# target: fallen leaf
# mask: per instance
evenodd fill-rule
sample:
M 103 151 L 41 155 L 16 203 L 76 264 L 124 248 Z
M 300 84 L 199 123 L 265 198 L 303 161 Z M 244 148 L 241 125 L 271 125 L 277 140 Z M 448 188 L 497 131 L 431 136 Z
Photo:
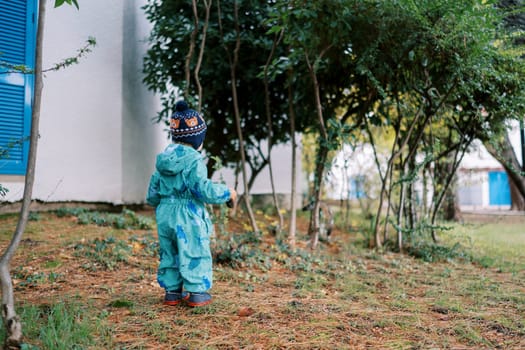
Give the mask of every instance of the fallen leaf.
M 238 316 L 243 317 L 245 317 L 253 315 L 255 312 L 252 308 L 248 307 L 241 307 L 238 312 Z

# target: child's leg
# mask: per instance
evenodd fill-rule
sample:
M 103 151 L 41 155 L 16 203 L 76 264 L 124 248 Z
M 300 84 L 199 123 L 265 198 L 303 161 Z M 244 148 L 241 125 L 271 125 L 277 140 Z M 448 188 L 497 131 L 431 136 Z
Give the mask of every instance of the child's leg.
M 212 271 L 212 260 L 211 255 L 202 257 L 189 259 L 189 263 L 181 265 L 181 273 L 183 277 L 185 289 L 189 292 L 187 302 L 189 306 L 194 307 L 202 306 L 210 304 L 212 301 L 212 297 L 208 292 L 212 285 L 213 278 Z M 207 250 L 209 251 L 209 246 Z
M 206 292 L 212 287 L 213 281 L 212 260 L 211 255 L 209 257 L 187 258 L 188 259 L 182 258 L 180 269 L 181 274 L 183 279 L 184 289 L 191 292 Z
M 159 232 L 160 258 L 160 262 L 157 274 L 157 278 L 159 285 L 167 291 L 181 291 L 183 282 L 179 267 L 179 255 L 176 243 L 177 242 L 165 236 Z
M 178 237 L 178 242 L 180 249 L 180 272 L 184 281 L 184 289 L 190 292 L 198 293 L 205 292 L 211 288 L 213 282 L 212 259 L 210 248 L 210 243 L 209 234 L 206 232 L 199 231 L 198 227 L 186 226 L 180 229 L 185 232 L 184 237 L 188 238 L 183 240 Z M 189 231 L 194 228 L 193 232 Z

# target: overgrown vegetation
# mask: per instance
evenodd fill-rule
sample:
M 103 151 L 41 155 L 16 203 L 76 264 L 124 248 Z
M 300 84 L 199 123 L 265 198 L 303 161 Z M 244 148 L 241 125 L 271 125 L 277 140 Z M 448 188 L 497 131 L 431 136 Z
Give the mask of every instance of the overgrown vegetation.
M 464 0 L 323 0 L 298 3 L 293 1 L 246 1 L 196 2 L 192 8 L 184 0 L 165 1 L 149 0 L 143 8 L 152 27 L 144 68 L 147 87 L 161 95 L 162 105 L 158 121 L 167 121 L 176 102 L 181 96 L 198 106 L 211 120 L 206 143 L 207 152 L 222 159 L 228 167 L 245 167 L 244 162 L 239 163 L 239 147 L 244 145 L 236 135 L 234 118 L 241 116 L 245 137 L 247 165 L 251 167 L 250 185 L 268 161 L 261 143 L 270 139 L 275 144 L 288 142 L 295 136 L 290 124 L 311 143 L 306 170 L 313 180 L 307 195 L 315 200 L 310 226 L 314 248 L 318 237 L 318 205 L 333 155 L 358 146 L 369 147 L 368 164 L 373 158 L 374 168 L 359 172 L 349 172 L 342 182 L 361 177 L 377 186 L 367 189 L 367 197 L 377 199 L 362 208 L 374 218 L 369 246 L 392 248 L 399 251 L 412 244 L 406 237 L 424 223 L 436 227 L 441 220 L 454 218 L 454 176 L 464 155 L 477 139 L 492 147 L 514 183 L 523 185 L 519 165 L 506 134 L 509 121 L 522 119 L 525 108 L 525 72 L 521 49 L 511 45 L 521 32 L 511 34 L 503 24 L 505 19 L 521 18 L 523 7 L 519 2 Z M 235 77 L 234 94 L 223 86 L 232 82 L 232 73 Z M 438 242 L 437 230 L 431 229 L 427 238 Z M 232 66 L 232 52 L 239 56 L 238 64 Z M 522 198 L 525 186 L 516 186 Z M 232 136 L 225 142 L 224 133 Z
M 100 226 L 110 226 L 119 229 L 151 229 L 154 224 L 154 219 L 139 215 L 128 209 L 124 209 L 122 212 L 117 214 L 113 213 L 107 213 L 95 211 L 91 211 L 80 207 L 81 208 L 61 208 L 56 210 L 55 212 L 58 217 L 76 217 L 79 224 L 94 224 Z
M 19 312 L 26 328 L 25 349 L 53 349 L 240 348 L 250 347 L 307 349 L 316 348 L 357 348 L 364 346 L 373 349 L 419 348 L 490 348 L 521 349 L 525 344 L 525 324 L 522 318 L 525 307 L 523 251 L 525 246 L 521 233 L 522 223 L 470 223 L 447 225 L 451 229 L 442 233 L 443 240 L 439 246 L 414 245 L 414 250 L 404 254 L 372 251 L 364 247 L 368 239 L 362 231 L 369 225 L 369 220 L 352 221 L 352 232 L 337 226 L 331 241 L 322 243 L 316 252 L 307 249 L 306 217 L 300 216 L 297 247 L 291 249 L 282 233 L 264 232 L 254 233 L 244 229 L 248 224 L 230 218 L 213 242 L 215 265 L 214 304 L 198 309 L 162 306 L 162 290 L 156 285 L 157 242 L 152 229 L 116 228 L 110 225 L 97 226 L 96 221 L 80 225 L 69 209 L 67 214 L 39 213 L 39 219 L 29 223 L 27 240 L 23 242 L 12 269 L 15 287 L 21 297 Z M 0 244 L 6 244 L 7 236 L 16 222 L 16 217 L 7 215 L 0 218 Z M 260 212 L 257 219 L 268 227 L 271 219 Z M 74 211 L 80 217 L 84 210 Z
M 150 257 L 154 257 L 158 256 L 158 242 L 151 235 L 140 238 L 133 236 L 125 240 L 117 239 L 113 237 L 101 238 L 96 238 L 92 240 L 80 242 L 74 246 L 74 256 L 88 258 L 88 262 L 82 266 L 85 270 L 96 271 L 100 269 L 107 270 L 113 270 L 118 269 L 121 263 L 127 263 L 129 264 L 134 253 L 140 252 L 140 256 Z
M 58 300 L 52 304 L 36 304 L 21 303 L 18 313 L 23 321 L 26 341 L 22 346 L 22 350 L 38 350 L 42 349 L 65 350 L 77 350 L 106 345 L 110 344 L 111 330 L 107 323 L 107 312 L 99 312 L 94 308 L 84 303 L 80 300 Z M 0 331 L 0 340 L 4 339 L 6 331 L 3 327 Z

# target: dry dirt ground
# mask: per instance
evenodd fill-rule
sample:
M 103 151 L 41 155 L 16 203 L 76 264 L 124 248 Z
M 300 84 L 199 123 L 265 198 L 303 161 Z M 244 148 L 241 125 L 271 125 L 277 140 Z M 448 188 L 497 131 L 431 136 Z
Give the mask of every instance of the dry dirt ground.
M 505 272 L 481 267 L 471 263 L 454 261 L 426 263 L 403 254 L 385 253 L 379 254 L 353 246 L 360 234 L 336 231 L 332 243 L 322 243 L 317 252 L 311 253 L 306 248 L 306 236 L 298 236 L 299 253 L 291 255 L 279 248 L 275 237 L 265 231 L 256 245 L 257 252 L 244 251 L 251 261 L 233 266 L 215 264 L 214 303 L 208 306 L 194 309 L 181 305 L 168 307 L 162 305 L 163 292 L 156 283 L 157 258 L 152 249 L 156 229 L 120 229 L 92 224 L 79 225 L 77 216 L 59 217 L 51 213 L 42 213 L 36 221 L 31 221 L 12 265 L 17 304 L 48 306 L 58 302 L 78 302 L 90 309 L 92 317 L 102 320 L 110 330 L 109 335 L 96 334 L 93 349 L 497 349 L 525 349 L 525 275 L 523 271 Z M 2 216 L 0 220 L 0 248 L 4 249 L 16 224 L 16 216 Z M 246 223 L 231 218 L 228 231 L 235 235 L 246 231 Z M 231 245 L 230 255 L 241 251 L 239 246 Z M 299 224 L 299 232 L 306 232 L 305 219 Z M 39 344 L 37 339 L 25 339 L 28 343 Z M 139 214 L 152 217 L 152 212 L 146 211 Z M 127 250 L 119 252 L 121 242 Z M 263 227 L 265 218 L 260 217 Z

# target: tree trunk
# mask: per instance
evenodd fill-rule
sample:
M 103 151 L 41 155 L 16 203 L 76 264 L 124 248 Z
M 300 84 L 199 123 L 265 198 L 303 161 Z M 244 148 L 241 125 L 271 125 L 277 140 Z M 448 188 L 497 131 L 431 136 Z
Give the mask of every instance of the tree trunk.
M 519 174 L 510 175 L 515 172 L 510 170 L 505 167 L 509 178 L 511 197 L 511 209 L 523 211 L 525 210 L 525 183 L 525 174 L 517 175 Z M 502 7 L 513 11 L 510 11 L 510 15 L 505 18 L 504 21 L 507 27 L 514 31 L 517 29 L 521 30 L 525 30 L 525 12 L 519 10 L 520 6 L 523 6 L 523 1 L 517 0 L 501 0 L 498 4 Z M 521 169 L 522 172 L 525 172 L 525 136 L 524 121 L 522 117 L 520 121 L 520 135 L 522 159 L 522 163 L 520 168 L 515 153 L 510 153 L 510 143 L 508 139 L 508 135 L 505 135 L 507 147 L 506 147 L 508 155 L 507 159 L 512 159 L 511 164 L 515 169 Z M 514 39 L 514 45 L 521 46 L 525 43 L 525 36 L 523 35 L 516 35 Z M 487 147 L 487 142 L 484 142 L 485 146 L 493 156 L 505 166 L 501 160 Z
M 457 190 L 457 177 L 455 174 L 451 183 L 445 194 L 443 206 L 443 211 L 444 219 L 448 221 L 459 221 L 461 218 L 461 213 L 456 192 Z
M 191 72 L 190 69 L 190 64 L 193 57 L 195 47 L 196 43 L 196 37 L 198 32 L 199 20 L 198 22 L 197 4 L 197 0 L 192 0 L 192 8 L 194 16 L 194 27 L 192 32 L 190 36 L 189 49 L 185 59 L 185 78 L 184 97 L 186 101 L 190 101 L 190 84 L 191 86 L 190 77 Z
M 483 143 L 488 152 L 504 167 L 509 179 L 509 183 L 512 183 L 511 189 L 515 194 L 510 196 L 513 202 L 512 207 L 521 208 L 518 210 L 525 210 L 525 208 L 519 204 L 525 202 L 525 178 L 522 174 L 520 165 L 509 138 L 508 133 L 506 133 L 494 144 L 488 140 L 484 140 Z
M 321 189 L 322 189 L 324 169 L 328 154 L 328 150 L 326 144 L 328 140 L 328 136 L 323 117 L 320 93 L 320 88 L 315 69 L 311 63 L 306 52 L 305 57 L 313 85 L 316 107 L 320 131 L 320 139 L 318 153 L 318 162 L 316 166 L 314 184 L 314 200 L 315 202 L 310 219 L 309 232 L 311 238 L 310 247 L 313 251 L 317 247 L 319 240 L 319 220 Z
M 403 210 L 405 207 L 405 195 L 407 190 L 405 181 L 401 181 L 399 204 L 397 216 L 397 226 L 398 224 L 397 233 L 397 245 L 399 252 L 403 252 L 403 219 L 404 215 Z M 401 171 L 401 177 L 405 176 L 405 167 L 406 163 L 405 162 Z
M 296 171 L 297 173 L 296 164 L 296 148 L 295 125 L 295 111 L 293 107 L 293 101 L 292 80 L 290 79 L 288 87 L 289 114 L 290 118 L 290 129 L 292 145 L 292 165 L 291 192 L 290 217 L 288 240 L 291 247 L 295 247 L 296 233 Z M 291 71 L 290 74 L 291 77 Z
M 328 153 L 328 149 L 322 143 L 319 145 L 318 158 L 318 162 L 316 168 L 315 175 L 314 202 L 314 206 L 312 210 L 310 218 L 309 231 L 311 241 L 310 242 L 310 246 L 312 250 L 316 249 L 319 241 L 320 225 L 319 219 L 320 211 L 320 204 L 322 183 L 322 179 L 325 167 L 325 165 Z
M 212 3 L 212 0 L 204 0 L 204 4 L 206 9 L 205 16 L 205 20 L 202 32 L 202 41 L 201 41 L 197 63 L 194 70 L 194 78 L 196 83 L 198 94 L 198 111 L 200 114 L 202 109 L 203 89 L 200 80 L 199 74 L 202 63 L 204 53 L 207 34 L 207 31 L 209 24 L 210 11 Z M 196 19 L 194 23 L 198 24 L 197 9 L 196 5 L 195 0 L 193 0 L 194 11 L 194 15 Z
M 16 229 L 11 241 L 0 260 L 0 277 L 2 292 L 2 315 L 6 331 L 6 337 L 4 347 L 6 349 L 20 349 L 22 338 L 22 324 L 20 319 L 16 312 L 15 307 L 13 286 L 10 271 L 10 262 L 18 247 L 23 235 L 28 220 L 35 174 L 35 169 L 39 129 L 40 110 L 43 84 L 42 67 L 42 54 L 43 32 L 45 17 L 46 0 L 41 0 L 39 5 L 38 26 L 37 32 L 34 75 L 35 85 L 29 152 L 22 205 Z
M 454 182 L 456 178 L 456 172 L 461 162 L 470 143 L 470 141 L 466 142 L 463 137 L 459 142 L 459 143 L 455 152 L 447 154 L 440 165 L 436 160 L 435 166 L 437 183 L 436 181 L 434 185 L 433 205 L 431 217 L 431 223 L 434 228 L 435 222 L 436 224 L 437 215 L 442 205 L 444 199 L 451 186 Z M 438 238 L 435 230 L 433 227 L 431 231 L 431 236 L 434 242 L 438 242 Z M 440 188 L 440 190 L 436 192 L 436 188 Z
M 413 230 L 418 219 L 417 218 L 416 208 L 418 205 L 416 202 L 417 195 L 415 193 L 414 186 L 414 182 L 411 182 L 408 187 L 408 196 L 407 200 L 408 210 L 407 214 L 408 220 L 408 225 L 409 229 Z M 415 159 L 411 157 L 408 164 L 410 174 L 415 172 Z M 423 179 L 424 177 L 424 167 L 423 169 Z
M 236 44 L 233 55 L 233 62 L 230 63 L 231 76 L 232 93 L 233 101 L 236 126 L 239 140 L 239 150 L 241 158 L 241 167 L 243 179 L 244 193 L 244 201 L 253 232 L 259 232 L 250 202 L 250 196 L 247 178 L 246 163 L 243 135 L 241 126 L 236 83 L 237 80 L 236 75 L 236 69 L 238 61 L 238 55 L 240 47 L 240 29 L 238 23 L 238 5 L 235 0 L 234 5 L 236 33 L 237 33 Z
M 268 152 L 267 158 L 268 162 L 269 171 L 272 194 L 275 210 L 278 216 L 279 220 L 279 227 L 277 231 L 281 231 L 284 225 L 283 216 L 280 210 L 276 192 L 275 189 L 275 185 L 273 173 L 273 165 L 271 159 L 271 153 L 273 145 L 273 139 L 272 118 L 270 104 L 270 95 L 268 77 L 268 68 L 271 62 L 277 45 L 280 41 L 283 31 L 281 31 L 279 37 L 275 36 L 272 48 L 265 65 L 264 70 L 264 76 L 265 104 L 266 114 L 267 118 L 268 136 L 267 140 L 268 144 L 267 152 Z
M 521 211 L 525 211 L 525 199 L 520 193 L 517 187 L 513 181 L 509 181 L 511 198 L 511 210 Z

